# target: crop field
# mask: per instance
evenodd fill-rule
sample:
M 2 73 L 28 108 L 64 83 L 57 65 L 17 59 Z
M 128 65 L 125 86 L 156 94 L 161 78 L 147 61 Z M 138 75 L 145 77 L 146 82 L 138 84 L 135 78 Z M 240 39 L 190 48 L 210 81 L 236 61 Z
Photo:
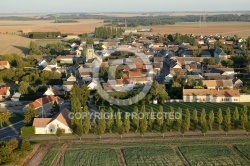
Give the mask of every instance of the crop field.
M 119 163 L 115 150 L 109 149 L 92 149 L 86 150 L 88 149 L 82 149 L 84 150 L 68 151 L 65 154 L 64 164 L 65 166 L 78 165 L 89 165 L 108 166 L 115 166 L 119 165 Z
M 53 145 L 48 153 L 46 154 L 41 163 L 40 166 L 47 166 L 51 165 L 53 160 L 56 156 L 62 146 L 62 144 L 57 144 Z
M 250 140 L 246 138 L 242 140 L 241 139 L 223 140 L 187 140 L 165 140 L 149 142 L 143 140 L 124 142 L 113 141 L 109 143 L 105 141 L 99 140 L 100 142 L 85 143 L 81 142 L 75 143 L 70 143 L 66 150 L 62 150 L 62 144 L 52 146 L 43 159 L 40 165 L 50 165 L 56 156 L 57 153 L 65 156 L 60 159 L 60 165 L 70 166 L 71 165 L 84 165 L 116 166 L 123 165 L 132 166 L 141 165 L 150 166 L 157 165 L 161 166 L 170 165 L 168 166 L 199 165 L 201 166 L 206 165 L 224 166 L 228 165 L 235 166 L 244 166 L 250 163 L 249 156 Z
M 250 145 L 238 145 L 236 146 L 237 150 L 238 150 L 246 157 L 250 160 Z
M 187 160 L 190 164 L 191 165 L 218 165 L 223 166 L 232 165 L 243 166 L 247 165 L 247 161 L 246 163 L 240 156 L 238 156 L 231 150 L 225 146 L 188 146 L 184 147 L 180 147 L 180 149 L 183 154 Z
M 126 163 L 128 166 L 143 165 L 148 166 L 152 165 L 163 166 L 167 165 L 172 166 L 176 165 L 180 166 L 184 164 L 182 162 L 180 159 L 171 148 L 163 147 L 159 147 L 155 148 L 125 148 L 122 150 Z
M 212 110 L 216 113 L 220 107 L 222 111 L 223 112 L 225 113 L 227 108 L 229 107 L 232 113 L 235 109 L 236 106 L 240 112 L 241 108 L 243 108 L 244 104 L 246 104 L 250 110 L 250 108 L 249 103 L 192 103 L 178 102 L 174 102 L 172 103 L 166 103 L 162 105 L 164 109 L 165 112 L 169 111 L 170 107 L 172 107 L 176 110 L 179 108 L 181 108 L 183 112 L 184 111 L 188 108 L 191 112 L 192 111 L 195 109 L 197 109 L 198 113 L 199 111 L 200 113 L 203 108 L 208 112 L 211 110 Z M 132 112 L 134 109 L 134 105 L 126 106 L 121 106 L 113 105 L 112 107 L 116 112 L 119 108 L 121 111 Z M 156 111 L 159 110 L 159 105 L 150 104 L 148 104 L 146 105 L 145 106 L 148 111 L 151 107 Z M 108 106 L 106 106 L 105 109 L 108 109 Z M 140 106 L 138 106 L 139 108 L 140 110 Z

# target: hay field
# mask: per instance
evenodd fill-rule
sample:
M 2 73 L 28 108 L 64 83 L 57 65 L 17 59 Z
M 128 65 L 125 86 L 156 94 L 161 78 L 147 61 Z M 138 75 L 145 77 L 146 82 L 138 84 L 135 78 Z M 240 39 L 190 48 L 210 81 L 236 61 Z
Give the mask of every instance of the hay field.
M 221 34 L 226 36 L 227 35 L 234 36 L 232 35 L 237 35 L 242 37 L 246 37 L 250 36 L 250 22 L 207 22 L 206 25 L 204 24 L 200 26 L 198 22 L 184 22 L 182 23 L 177 23 L 174 25 L 164 25 L 152 26 L 153 32 L 151 33 L 158 34 L 156 33 L 165 34 L 180 33 L 187 34 L 204 35 L 210 35 Z

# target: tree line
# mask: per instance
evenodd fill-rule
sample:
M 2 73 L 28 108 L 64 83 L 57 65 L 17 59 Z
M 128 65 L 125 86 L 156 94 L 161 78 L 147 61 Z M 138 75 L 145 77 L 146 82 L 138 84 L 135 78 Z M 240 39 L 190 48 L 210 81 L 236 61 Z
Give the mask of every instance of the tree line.
M 86 113 L 84 118 L 79 121 L 74 131 L 81 138 L 83 134 L 87 134 L 90 132 L 96 133 L 99 137 L 106 132 L 111 133 L 118 133 L 122 139 L 123 134 L 131 131 L 138 132 L 144 137 L 145 133 L 155 131 L 161 132 L 163 137 L 167 131 L 174 131 L 181 132 L 184 137 L 185 132 L 192 130 L 194 131 L 199 130 L 205 135 L 208 131 L 221 130 L 225 131 L 226 135 L 227 135 L 231 128 L 238 129 L 243 129 L 247 131 L 247 135 L 250 130 L 250 121 L 248 117 L 248 109 L 246 105 L 239 111 L 236 106 L 233 114 L 229 108 L 222 111 L 220 108 L 215 112 L 211 109 L 208 114 L 205 109 L 201 109 L 200 116 L 196 108 L 192 112 L 188 109 L 182 110 L 181 108 L 175 109 L 171 106 L 168 113 L 174 113 L 178 112 L 181 117 L 175 119 L 164 116 L 163 106 L 159 106 L 159 109 L 155 110 L 152 107 L 148 110 L 143 104 L 140 109 L 139 107 L 135 105 L 132 114 L 136 115 L 140 114 L 140 116 L 133 116 L 133 118 L 127 116 L 119 110 L 115 111 L 110 106 L 108 110 L 101 109 L 99 118 L 94 118 L 91 124 L 90 120 L 90 116 L 88 114 L 88 107 L 85 105 L 82 111 Z M 108 116 L 108 118 L 104 118 L 106 113 L 109 115 L 117 115 L 115 116 Z M 81 109 L 79 106 L 78 108 L 79 112 Z M 156 119 L 155 114 L 158 114 Z M 75 119 L 74 122 L 78 119 Z
M 104 26 L 102 27 L 96 27 L 95 30 L 95 37 L 98 38 L 104 38 L 102 39 L 112 38 L 116 36 L 121 36 L 122 34 L 122 30 L 123 29 L 109 26 Z
M 54 39 L 59 37 L 60 35 L 61 37 L 66 35 L 61 34 L 61 32 L 31 32 L 26 35 L 28 38 L 35 39 L 46 39 L 44 38 L 50 39 Z

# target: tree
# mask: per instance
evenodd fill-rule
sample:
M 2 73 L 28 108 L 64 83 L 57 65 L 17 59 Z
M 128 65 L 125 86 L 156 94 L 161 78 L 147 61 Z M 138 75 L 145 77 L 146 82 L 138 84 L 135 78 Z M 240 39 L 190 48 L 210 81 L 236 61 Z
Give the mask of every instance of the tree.
M 109 131 L 111 133 L 112 133 L 112 129 L 114 124 L 114 116 L 113 118 L 114 112 L 113 110 L 110 106 L 109 109 L 108 115 L 109 115 L 107 120 L 106 127 Z
M 80 100 L 76 97 L 72 97 L 71 100 L 71 110 L 74 114 L 75 115 L 80 112 L 81 112 L 82 109 L 81 106 Z M 77 124 L 81 125 L 82 120 L 80 119 L 76 119 L 74 115 L 72 120 L 71 118 L 72 127 L 73 126 L 75 126 Z
M 57 128 L 56 133 L 57 138 L 58 136 L 58 138 L 60 142 L 60 137 L 64 134 L 64 130 L 61 128 Z
M 140 122 L 139 127 L 140 133 L 143 138 L 144 136 L 144 135 L 147 129 L 147 118 L 146 120 L 147 116 L 146 118 L 146 112 L 142 112 L 140 113 L 144 116 L 141 118 L 140 117 L 139 124 Z
M 149 99 L 149 101 L 152 100 L 157 100 L 161 103 L 165 103 L 164 102 L 168 97 L 168 95 L 166 91 L 165 86 L 160 84 L 156 81 L 155 80 L 152 84 L 151 88 L 149 92 L 146 97 L 148 101 Z
M 168 126 L 170 131 L 172 131 L 174 122 L 174 119 L 172 117 L 168 116 L 167 121 L 167 126 Z M 170 107 L 169 115 L 174 114 L 174 108 L 172 107 Z
M 241 111 L 241 116 L 240 121 L 241 119 L 241 125 L 244 130 L 245 128 L 245 126 L 248 121 L 248 109 L 246 105 L 244 105 L 242 110 Z
M 248 135 L 250 131 L 250 121 L 248 121 L 245 126 L 245 131 L 246 129 L 247 135 Z
M 198 122 L 198 116 L 197 111 L 195 108 L 193 111 L 192 120 L 193 120 L 194 132 L 197 128 Z
M 209 58 L 208 63 L 210 65 L 216 65 L 216 62 L 214 58 Z
M 163 106 L 160 105 L 159 107 L 159 111 L 157 113 L 157 117 L 156 122 L 158 130 L 160 130 L 160 129 L 162 126 L 164 122 L 164 117 Z
M 130 121 L 129 117 L 125 117 L 124 124 L 124 129 L 126 133 L 128 133 L 130 129 Z
M 28 139 L 23 139 L 21 145 L 21 150 L 24 151 L 30 151 L 32 148 L 30 143 Z
M 201 112 L 200 121 L 201 126 L 202 124 L 202 123 L 206 121 L 206 112 L 204 108 L 203 108 Z
M 122 121 L 121 114 L 120 110 L 118 108 L 117 115 L 115 121 L 116 128 L 117 126 L 118 128 L 122 126 L 123 125 Z
M 201 131 L 204 135 L 204 137 L 208 129 L 207 122 L 206 120 L 202 122 L 204 123 L 201 124 Z
M 237 129 L 239 124 L 239 116 L 238 107 L 235 107 L 235 110 L 233 114 L 233 120 L 234 128 Z
M 189 131 L 190 127 L 190 113 L 189 109 L 186 109 L 185 116 L 185 121 L 184 119 L 186 126 L 186 131 Z
M 150 109 L 148 121 L 148 130 L 153 131 L 153 127 L 155 119 L 154 118 L 154 111 L 152 107 Z
M 31 126 L 27 127 L 22 127 L 21 130 L 21 134 L 22 138 L 29 138 L 34 135 L 35 135 L 35 127 Z
M 75 132 L 79 137 L 80 141 L 83 134 L 83 126 L 79 124 L 76 124 L 75 127 Z
M 209 126 L 210 130 L 213 130 L 214 120 L 214 113 L 212 109 L 209 114 Z
M 99 135 L 100 134 L 99 136 L 101 136 L 101 134 L 104 134 L 105 133 L 106 125 L 105 117 L 105 113 L 103 109 L 101 109 L 100 114 L 100 116 L 98 120 L 98 127 L 97 127 L 99 131 Z
M 217 117 L 218 129 L 221 130 L 221 125 L 223 121 L 223 117 L 222 112 L 220 107 L 217 114 Z
M 139 124 L 138 111 L 138 107 L 136 106 L 134 106 L 134 110 L 131 117 L 132 118 L 132 122 L 134 126 L 135 132 L 137 132 L 139 128 Z
M 183 121 L 181 125 L 181 126 L 180 133 L 181 131 L 183 138 L 184 136 L 184 134 L 187 130 L 187 126 L 186 121 Z
M 10 117 L 11 119 L 11 114 L 7 111 L 2 111 L 4 112 L 0 112 L 0 128 L 4 127 L 3 126 L 3 124 L 8 124 L 9 122 Z
M 37 116 L 37 111 L 34 106 L 33 104 L 29 104 L 26 108 L 26 112 L 24 114 L 24 121 L 28 123 L 32 121 L 33 118 Z
M 167 130 L 167 124 L 168 123 L 164 122 L 160 129 L 161 134 L 162 132 L 162 137 L 164 138 L 165 137 L 165 133 Z
M 56 101 L 53 103 L 52 110 L 51 112 L 55 114 L 59 112 L 60 112 L 60 107 Z
M 230 130 L 231 122 L 231 117 L 230 108 L 228 107 L 226 111 L 225 119 L 224 124 L 224 131 L 226 132 L 226 136 L 229 130 Z
M 88 108 L 85 104 L 83 111 L 83 114 L 84 116 L 82 120 L 82 124 L 83 132 L 84 134 L 88 134 L 90 129 L 90 118 Z
M 19 87 L 19 92 L 22 94 L 29 94 L 29 91 L 28 90 L 30 86 L 28 82 L 22 81 L 21 80 Z
M 180 131 L 181 126 L 182 122 L 182 118 L 178 119 L 176 119 L 176 123 L 177 131 Z M 179 107 L 177 110 L 177 111 L 181 116 L 182 114 L 182 109 Z

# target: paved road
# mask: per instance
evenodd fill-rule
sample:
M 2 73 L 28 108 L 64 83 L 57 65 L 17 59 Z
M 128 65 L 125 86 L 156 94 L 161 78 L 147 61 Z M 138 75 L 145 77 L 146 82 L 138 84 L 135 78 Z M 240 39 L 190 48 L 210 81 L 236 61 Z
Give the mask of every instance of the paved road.
M 27 124 L 23 122 L 20 122 L 13 125 L 14 126 L 9 126 L 3 129 L 0 129 L 0 140 L 8 140 L 14 137 L 18 139 L 20 139 L 19 135 L 20 135 L 21 128 Z

